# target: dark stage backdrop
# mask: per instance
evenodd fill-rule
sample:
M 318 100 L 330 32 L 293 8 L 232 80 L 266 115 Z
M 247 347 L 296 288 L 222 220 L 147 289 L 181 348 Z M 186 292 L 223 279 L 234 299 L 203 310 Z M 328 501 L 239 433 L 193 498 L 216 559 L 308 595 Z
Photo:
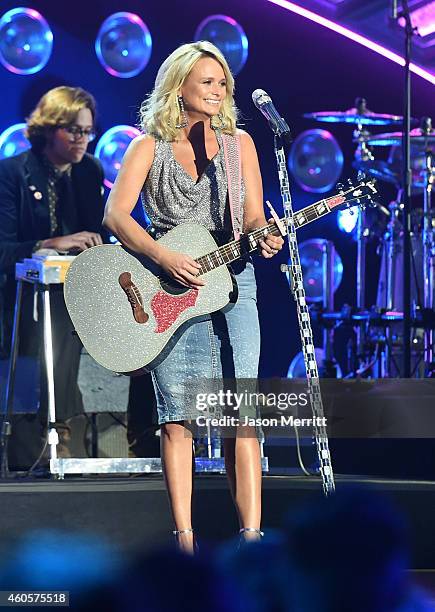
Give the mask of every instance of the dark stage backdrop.
M 306 129 L 320 127 L 329 129 L 338 140 L 345 154 L 344 177 L 355 176 L 351 164 L 354 146 L 351 141 L 352 127 L 315 124 L 300 117 L 305 112 L 320 110 L 343 110 L 352 106 L 356 96 L 365 96 L 372 111 L 402 114 L 402 69 L 388 60 L 359 45 L 264 0 L 176 0 L 80 0 L 70 1 L 36 0 L 32 2 L 2 0 L 1 13 L 17 6 L 28 6 L 39 10 L 48 21 L 54 34 L 54 47 L 51 59 L 43 71 L 31 76 L 16 76 L 0 66 L 0 130 L 24 119 L 42 94 L 50 88 L 63 84 L 84 87 L 95 95 L 99 107 L 98 128 L 99 134 L 117 124 L 135 124 L 138 105 L 152 86 L 158 65 L 178 45 L 192 40 L 198 23 L 210 14 L 230 15 L 242 25 L 249 39 L 249 57 L 237 80 L 236 100 L 244 119 L 244 126 L 254 137 L 258 149 L 263 175 L 265 196 L 280 209 L 272 136 L 265 121 L 251 103 L 251 92 L 262 87 L 272 96 L 278 109 L 287 119 L 295 135 Z M 285 375 L 291 359 L 300 347 L 294 304 L 290 296 L 285 278 L 279 271 L 279 262 L 287 260 L 283 254 L 271 261 L 257 260 L 258 296 L 263 338 L 261 366 L 261 376 Z M 153 41 L 152 57 L 144 72 L 131 79 L 114 78 L 104 71 L 97 60 L 94 49 L 95 37 L 103 20 L 116 11 L 130 11 L 139 14 L 151 30 Z M 336 305 L 355 304 L 355 242 L 338 230 L 335 215 L 329 217 L 300 231 L 300 240 L 321 236 L 333 240 L 344 262 L 344 279 L 336 295 Z M 413 75 L 412 113 L 417 117 L 434 114 L 435 87 Z M 375 300 L 378 262 L 373 244 L 369 247 L 368 284 L 368 305 Z M 320 198 L 303 192 L 293 184 L 292 189 L 295 208 L 300 208 Z M 343 356 L 346 334 L 340 331 L 336 334 L 339 354 Z M 381 198 L 386 205 L 393 194 L 389 188 L 382 188 Z M 321 337 L 317 331 L 318 346 Z

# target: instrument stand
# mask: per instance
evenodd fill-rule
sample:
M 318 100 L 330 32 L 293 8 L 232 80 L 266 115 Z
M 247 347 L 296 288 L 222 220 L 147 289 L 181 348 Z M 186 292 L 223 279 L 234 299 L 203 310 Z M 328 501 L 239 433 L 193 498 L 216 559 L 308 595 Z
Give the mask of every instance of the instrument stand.
M 356 234 L 357 238 L 357 262 L 356 285 L 356 307 L 359 312 L 364 312 L 366 308 L 365 298 L 366 292 L 365 274 L 366 272 L 366 245 L 368 234 L 366 227 L 366 215 L 365 210 L 360 209 L 358 213 L 357 230 Z M 366 335 L 365 326 L 361 324 L 356 327 L 356 343 L 357 359 L 359 368 L 365 364 L 366 360 Z
M 370 132 L 364 128 L 361 119 L 353 133 L 353 141 L 358 142 L 358 146 L 355 152 L 355 159 L 363 161 L 374 160 L 374 157 L 371 151 L 367 145 L 367 142 L 370 136 Z M 355 103 L 355 107 L 358 115 L 362 116 L 368 112 L 367 106 L 367 102 L 365 98 L 356 98 Z
M 424 309 L 433 310 L 434 306 L 435 272 L 435 249 L 434 230 L 433 226 L 434 220 L 434 212 L 431 205 L 432 188 L 434 180 L 434 172 L 432 151 L 428 141 L 428 138 L 432 131 L 432 123 L 429 117 L 422 118 L 421 128 L 422 132 L 425 137 L 425 173 L 423 231 L 423 259 Z M 434 330 L 430 328 L 425 330 L 424 337 L 424 356 L 427 376 L 431 377 L 435 377 L 435 363 Z
M 12 431 L 11 422 L 12 418 L 16 367 L 19 347 L 19 327 L 21 311 L 23 283 L 25 280 L 36 285 L 37 290 L 42 293 L 43 307 L 43 330 L 44 348 L 48 401 L 48 443 L 50 451 L 50 466 L 57 458 L 58 434 L 54 426 L 55 422 L 54 370 L 53 355 L 50 298 L 50 284 L 40 284 L 38 279 L 30 277 L 24 278 L 17 277 L 16 297 L 12 335 L 12 345 L 6 389 L 6 408 L 7 412 L 2 431 L 2 447 L 1 478 L 7 478 L 9 474 L 8 455 L 8 440 Z M 17 264 L 18 271 L 23 264 Z
M 356 306 L 358 311 L 363 312 L 366 308 L 366 286 L 365 282 L 366 274 L 366 245 L 368 238 L 368 231 L 366 223 L 366 212 L 362 207 L 358 212 L 357 230 L 356 234 L 357 238 L 357 259 L 356 282 Z M 362 123 L 358 123 L 353 135 L 354 139 L 358 144 L 354 154 L 356 162 L 361 161 L 373 161 L 374 157 L 367 145 L 367 140 L 371 134 L 364 127 Z M 364 367 L 366 360 L 366 333 L 365 326 L 362 324 L 357 326 L 356 331 L 356 348 L 358 368 Z M 367 104 L 365 98 L 356 98 L 355 105 L 359 114 L 362 115 L 367 111 Z
M 399 216 L 401 208 L 401 200 L 402 190 L 399 188 L 396 199 L 389 203 L 389 207 L 390 217 L 384 237 L 384 242 L 383 247 L 386 251 L 385 256 L 385 301 L 382 305 L 382 308 L 389 312 L 393 311 L 395 306 L 395 296 L 394 291 L 397 283 L 395 263 L 402 247 L 398 247 L 398 242 L 400 238 L 401 230 L 401 225 L 399 220 Z M 390 325 L 385 328 L 385 340 L 384 349 L 382 353 L 382 365 L 380 377 L 383 378 L 392 376 L 392 370 L 391 365 L 392 353 L 393 331 Z M 383 274 L 381 269 L 380 274 Z
M 335 248 L 332 242 L 328 241 L 323 241 L 322 250 L 323 289 L 322 304 L 324 309 L 328 312 L 334 312 L 334 285 L 333 287 L 334 271 Z M 323 347 L 324 351 L 323 374 L 324 378 L 337 378 L 337 368 L 334 356 L 334 326 L 329 327 L 325 326 L 323 330 Z
M 5 399 L 5 405 L 6 409 L 4 419 L 2 425 L 0 449 L 1 454 L 0 479 L 6 479 L 9 475 L 9 464 L 8 457 L 9 441 L 12 433 L 13 398 L 14 394 L 15 372 L 18 354 L 19 336 L 19 326 L 21 310 L 22 296 L 22 282 L 18 281 L 16 289 L 16 297 L 14 315 L 11 352 L 9 363 Z
M 291 264 L 281 266 L 281 271 L 289 273 L 292 293 L 297 305 L 297 313 L 299 325 L 310 400 L 314 419 L 314 434 L 323 486 L 325 495 L 329 495 L 334 492 L 335 486 L 328 441 L 326 427 L 318 423 L 323 423 L 324 413 L 320 387 L 318 369 L 316 360 L 313 335 L 311 327 L 309 310 L 306 301 L 303 279 L 295 228 L 284 148 L 283 138 L 275 134 L 274 141 L 274 146 L 278 169 L 278 173 L 285 217 L 287 228 L 287 233 Z

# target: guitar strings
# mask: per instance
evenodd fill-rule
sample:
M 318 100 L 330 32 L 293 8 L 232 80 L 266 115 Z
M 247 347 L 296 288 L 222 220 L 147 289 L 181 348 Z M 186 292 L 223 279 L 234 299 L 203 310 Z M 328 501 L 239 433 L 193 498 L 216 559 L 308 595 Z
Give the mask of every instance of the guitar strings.
M 241 245 L 239 240 L 234 240 L 210 253 L 200 257 L 195 260 L 201 267 L 201 275 L 223 264 L 218 259 L 217 253 L 219 253 L 225 263 L 230 263 L 240 257 L 242 252 Z M 328 198 L 307 207 L 299 212 L 300 221 L 294 217 L 295 226 L 298 227 L 306 222 L 310 222 L 330 212 L 327 202 Z M 247 240 L 249 246 L 248 253 L 257 249 L 259 240 L 266 237 L 269 234 L 276 235 L 280 234 L 279 228 L 275 225 L 268 225 L 261 228 L 257 228 L 248 234 L 249 238 Z M 326 204 L 324 212 L 320 213 L 316 210 L 322 204 Z M 249 244 L 250 237 L 256 243 L 253 245 Z M 206 259 L 211 260 L 212 264 Z
M 242 253 L 242 246 L 240 240 L 234 240 L 209 253 L 199 257 L 195 261 L 201 266 L 201 270 L 198 276 L 203 274 L 223 265 L 219 259 L 219 255 L 227 265 L 240 257 Z M 321 217 L 329 213 L 332 209 L 328 206 L 328 202 L 344 196 L 350 191 L 354 191 L 357 188 L 353 187 L 346 192 L 323 199 L 301 210 L 294 213 L 293 219 L 296 229 Z M 248 247 L 248 253 L 255 251 L 261 238 L 265 238 L 269 234 L 276 235 L 280 234 L 279 228 L 275 225 L 268 225 L 254 230 L 245 236 Z M 344 200 L 348 203 L 355 199 L 359 200 L 367 197 L 367 194 Z M 250 244 L 250 239 L 254 239 L 255 245 Z

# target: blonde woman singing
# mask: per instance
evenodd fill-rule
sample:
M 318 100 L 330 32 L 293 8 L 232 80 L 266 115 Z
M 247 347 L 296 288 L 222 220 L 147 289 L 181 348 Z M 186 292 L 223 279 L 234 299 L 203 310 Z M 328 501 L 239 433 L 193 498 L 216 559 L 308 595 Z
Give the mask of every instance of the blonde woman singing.
M 236 113 L 233 96 L 234 80 L 224 56 L 212 43 L 204 41 L 181 45 L 163 63 L 158 72 L 154 89 L 140 109 L 143 133 L 130 144 L 107 204 L 104 223 L 127 248 L 146 256 L 182 285 L 200 291 L 205 282 L 198 274 L 200 267 L 191 256 L 170 250 L 151 237 L 130 215 L 140 193 L 157 238 L 184 221 L 194 221 L 206 227 L 220 245 L 231 239 L 234 221 L 228 200 L 229 182 L 224 143 L 240 144 L 233 149 L 241 156 L 241 189 L 239 223 L 245 232 L 266 224 L 263 207 L 262 183 L 255 146 L 250 136 L 236 127 Z M 238 288 L 238 301 L 231 310 L 212 314 L 187 326 L 167 356 L 152 372 L 161 429 L 162 464 L 175 528 L 174 533 L 180 550 L 192 553 L 195 548 L 191 517 L 192 477 L 192 438 L 189 423 L 190 414 L 185 402 L 186 388 L 196 380 L 227 376 L 256 379 L 258 372 L 260 337 L 256 299 L 256 286 L 253 266 L 249 256 L 231 265 Z M 237 427 L 233 436 L 224 438 L 225 466 L 232 496 L 237 510 L 242 541 L 260 539 L 261 503 L 261 465 L 259 444 L 253 427 Z M 259 252 L 265 258 L 273 257 L 282 247 L 282 238 L 269 235 L 260 243 Z

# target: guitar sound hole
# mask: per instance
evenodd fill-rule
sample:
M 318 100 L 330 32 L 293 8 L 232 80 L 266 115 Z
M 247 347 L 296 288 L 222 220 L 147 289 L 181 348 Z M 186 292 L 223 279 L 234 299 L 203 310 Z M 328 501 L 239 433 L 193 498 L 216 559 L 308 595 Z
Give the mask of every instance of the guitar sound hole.
M 187 287 L 183 286 L 174 279 L 167 275 L 160 275 L 159 280 L 161 287 L 164 291 L 171 295 L 181 295 L 191 290 Z

